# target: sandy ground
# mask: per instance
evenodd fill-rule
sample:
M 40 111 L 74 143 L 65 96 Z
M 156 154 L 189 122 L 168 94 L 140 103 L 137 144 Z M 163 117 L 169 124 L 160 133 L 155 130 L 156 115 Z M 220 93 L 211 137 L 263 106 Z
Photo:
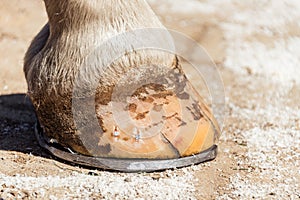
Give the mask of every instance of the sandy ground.
M 22 70 L 22 62 L 23 56 L 30 41 L 46 21 L 46 15 L 41 1 L 1 0 L 0 5 L 0 177 L 0 199 L 205 199 L 300 199 L 300 78 L 300 5 L 296 0 L 276 1 L 198 0 L 166 0 L 162 1 L 148 0 L 167 27 L 181 32 L 191 37 L 205 47 L 215 62 L 224 82 L 226 105 L 225 118 L 223 132 L 219 143 L 220 151 L 217 159 L 211 162 L 176 170 L 169 170 L 164 172 L 131 174 L 109 172 L 70 165 L 55 159 L 37 145 L 33 132 L 35 118 L 32 107 L 26 96 L 26 85 Z

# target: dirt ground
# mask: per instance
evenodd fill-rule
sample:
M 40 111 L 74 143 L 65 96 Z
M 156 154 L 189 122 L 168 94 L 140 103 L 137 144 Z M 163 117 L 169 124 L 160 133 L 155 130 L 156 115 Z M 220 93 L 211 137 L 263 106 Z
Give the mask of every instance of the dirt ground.
M 299 84 L 300 46 L 300 6 L 296 7 L 297 1 L 283 1 L 282 5 L 275 1 L 259 1 L 255 3 L 235 1 L 211 1 L 199 0 L 175 1 L 167 0 L 161 1 L 149 0 L 151 5 L 167 27 L 183 33 L 191 37 L 206 49 L 214 61 L 222 77 L 224 84 L 226 102 L 222 135 L 219 144 L 219 154 L 216 160 L 211 162 L 176 170 L 168 170 L 164 172 L 131 174 L 109 172 L 70 165 L 54 158 L 38 146 L 34 136 L 35 115 L 30 102 L 26 96 L 26 84 L 22 69 L 23 56 L 31 40 L 47 21 L 43 3 L 39 0 L 24 1 L 18 0 L 1 0 L 0 5 L 0 177 L 0 199 L 205 199 L 300 199 L 300 88 Z

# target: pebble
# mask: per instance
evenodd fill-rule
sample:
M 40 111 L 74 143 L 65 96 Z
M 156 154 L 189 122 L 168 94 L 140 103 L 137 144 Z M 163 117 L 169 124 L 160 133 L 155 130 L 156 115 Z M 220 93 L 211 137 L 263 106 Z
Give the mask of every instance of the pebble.
M 300 130 L 300 119 L 296 119 L 295 122 L 295 127 L 293 127 L 297 130 Z M 0 103 L 1 103 L 1 102 L 0 101 Z
M 87 175 L 92 176 L 99 176 L 99 174 L 91 171 L 87 173 L 89 174 Z
M 159 174 L 152 174 L 151 177 L 153 180 L 159 180 L 161 177 L 161 175 Z
M 132 179 L 130 177 L 126 177 L 124 180 L 124 182 L 132 182 Z

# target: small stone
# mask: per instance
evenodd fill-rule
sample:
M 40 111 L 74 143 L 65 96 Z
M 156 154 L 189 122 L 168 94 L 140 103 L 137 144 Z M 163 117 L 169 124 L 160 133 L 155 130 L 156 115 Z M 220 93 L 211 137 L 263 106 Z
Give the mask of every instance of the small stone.
M 161 176 L 160 174 L 155 174 L 151 175 L 151 178 L 154 180 L 158 180 L 162 177 Z
M 130 177 L 126 177 L 124 180 L 124 182 L 131 182 L 132 181 Z
M 296 121 L 296 127 L 295 125 L 296 130 L 300 131 L 298 130 L 300 130 L 300 119 L 299 119 L 297 120 Z
M 98 176 L 100 175 L 94 172 L 90 171 L 89 173 L 88 171 L 88 175 L 93 176 Z

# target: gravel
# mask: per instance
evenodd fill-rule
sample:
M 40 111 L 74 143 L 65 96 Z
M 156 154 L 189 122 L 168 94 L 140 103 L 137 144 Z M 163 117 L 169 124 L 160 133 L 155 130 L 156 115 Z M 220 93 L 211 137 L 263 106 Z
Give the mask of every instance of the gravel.
M 144 174 L 113 174 L 106 172 L 96 172 L 97 176 L 93 176 L 75 172 L 73 172 L 72 176 L 64 177 L 55 176 L 39 177 L 30 177 L 18 174 L 12 177 L 0 174 L 0 189 L 3 198 L 22 198 L 26 197 L 43 199 L 86 199 L 90 198 L 115 199 L 166 199 L 195 199 L 194 194 L 193 194 L 195 190 L 192 184 L 186 182 L 194 177 L 189 173 L 183 174 L 179 176 L 172 172 L 168 172 L 167 177 L 163 177 L 163 174 L 158 174 L 160 178 L 153 178 Z M 47 195 L 50 189 L 52 190 L 61 191 L 59 194 L 53 195 Z

